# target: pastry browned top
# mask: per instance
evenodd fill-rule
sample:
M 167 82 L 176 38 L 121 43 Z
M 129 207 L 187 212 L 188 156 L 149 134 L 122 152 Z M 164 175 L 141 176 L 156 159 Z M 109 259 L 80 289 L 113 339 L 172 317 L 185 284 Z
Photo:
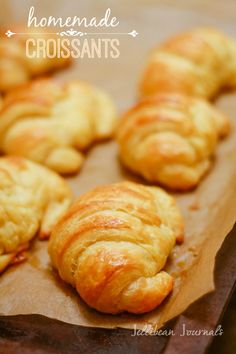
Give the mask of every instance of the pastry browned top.
M 4 153 L 20 155 L 45 165 L 60 173 L 73 173 L 78 171 L 82 164 L 83 160 L 83 156 L 80 151 L 85 149 L 95 141 L 107 138 L 111 136 L 114 130 L 116 118 L 115 109 L 111 99 L 102 91 L 95 88 L 84 82 L 78 81 L 71 81 L 67 83 L 60 83 L 54 80 L 37 80 L 11 93 L 4 99 L 2 110 L 0 110 L 0 148 Z
M 210 165 L 211 156 L 214 152 L 218 139 L 227 134 L 229 130 L 229 122 L 225 115 L 205 100 L 180 94 L 168 93 L 160 93 L 156 95 L 148 97 L 127 112 L 121 120 L 117 134 L 120 150 L 121 159 L 124 164 L 133 171 L 138 173 L 151 182 L 158 182 L 170 188 L 185 190 L 196 186 L 201 178 L 208 169 Z
M 162 92 L 177 92 L 207 98 L 211 98 L 217 94 L 223 88 L 236 88 L 236 41 L 225 35 L 216 29 L 208 28 L 201 28 L 177 35 L 162 44 L 152 51 L 145 71 L 141 83 L 140 91 L 142 96 Z
M 135 313 L 143 313 L 151 310 L 161 303 L 171 290 L 173 285 L 173 280 L 171 276 L 162 270 L 169 254 L 177 239 L 181 243 L 183 236 L 183 220 L 173 198 L 165 192 L 159 188 L 145 186 L 129 182 L 122 182 L 115 184 L 97 187 L 78 198 L 54 229 L 49 244 L 49 252 L 54 265 L 63 279 L 75 287 L 86 303 L 97 310 L 108 313 L 118 313 L 124 311 Z
M 20 157 L 10 156 L 0 158 L 0 254 L 0 273 L 10 263 L 21 249 L 22 246 L 27 246 L 29 242 L 35 235 L 39 231 L 40 238 L 46 238 L 50 235 L 52 228 L 69 206 L 71 201 L 71 192 L 66 182 L 59 176 L 55 173 L 35 163 L 26 160 Z

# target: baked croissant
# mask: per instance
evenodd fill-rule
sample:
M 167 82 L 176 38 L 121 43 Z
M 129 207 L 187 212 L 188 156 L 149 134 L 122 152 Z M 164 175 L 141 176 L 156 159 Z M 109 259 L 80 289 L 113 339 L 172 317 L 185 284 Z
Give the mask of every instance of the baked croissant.
M 148 95 L 165 91 L 168 92 L 178 92 L 201 97 L 209 99 L 213 97 L 223 88 L 236 88 L 236 41 L 226 36 L 222 33 L 214 29 L 206 28 L 201 28 L 175 36 L 158 47 L 154 49 L 151 55 L 142 79 L 140 89 L 142 97 Z
M 180 243 L 183 237 L 183 220 L 173 198 L 160 188 L 149 187 L 129 182 L 116 183 L 118 184 L 100 186 L 78 198 L 54 229 L 49 242 L 49 251 L 53 264 L 57 268 L 62 279 L 75 287 L 82 299 L 90 306 L 101 312 L 115 314 L 125 311 L 138 314 L 150 311 L 160 304 L 172 290 L 173 284 L 173 278 L 169 274 L 162 270 L 177 238 Z
M 38 80 L 10 94 L 4 100 L 2 109 L 0 112 L 0 148 L 4 154 L 20 155 L 44 165 L 62 174 L 75 173 L 80 169 L 83 161 L 83 156 L 80 150 L 84 150 L 95 141 L 110 137 L 113 132 L 115 123 L 115 110 L 113 104 L 108 96 L 101 91 L 83 82 L 77 81 L 62 84 L 51 80 Z
M 34 33 L 34 29 L 16 28 L 15 32 L 24 32 L 25 34 L 15 35 L 8 39 L 3 32 L 0 41 L 0 92 L 5 92 L 15 88 L 18 86 L 30 81 L 34 77 L 47 74 L 53 71 L 61 69 L 70 64 L 71 60 L 70 58 L 66 58 L 55 56 L 53 56 L 54 51 L 54 47 L 52 39 L 56 36 L 50 35 L 45 31 L 40 30 L 41 45 L 44 39 L 46 41 L 48 53 L 44 57 L 44 51 L 39 50 L 36 57 L 35 53 L 36 47 L 34 41 L 40 37 Z M 31 39 L 28 46 L 30 56 L 26 56 L 26 43 L 27 39 Z M 50 41 L 46 40 L 50 39 Z
M 0 273 L 10 264 L 21 261 L 25 258 L 22 252 L 29 247 L 29 243 L 38 231 L 41 238 L 47 238 L 50 234 L 53 226 L 66 210 L 71 202 L 71 191 L 64 180 L 53 172 L 39 165 L 19 157 L 2 157 L 0 160 Z
M 186 190 L 197 185 L 202 177 L 210 167 L 212 156 L 219 138 L 227 134 L 229 130 L 229 123 L 226 117 L 209 103 L 201 99 L 178 94 L 166 93 L 148 97 L 139 103 L 133 108 L 126 113 L 120 123 L 117 136 L 120 148 L 120 157 L 125 166 L 137 173 L 141 175 L 147 180 L 154 183 L 158 182 L 163 185 L 170 188 L 182 190 Z

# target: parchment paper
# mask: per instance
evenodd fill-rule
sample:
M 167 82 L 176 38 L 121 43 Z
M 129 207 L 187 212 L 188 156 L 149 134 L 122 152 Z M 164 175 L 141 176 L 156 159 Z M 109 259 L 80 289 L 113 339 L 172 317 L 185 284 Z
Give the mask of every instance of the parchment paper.
M 221 98 L 216 104 L 231 117 L 232 129 L 229 137 L 218 145 L 213 168 L 195 191 L 183 194 L 175 194 L 178 203 L 184 215 L 186 228 L 184 245 L 175 247 L 165 269 L 175 277 L 174 291 L 158 309 L 148 314 L 140 316 L 124 315 L 116 316 L 100 314 L 88 307 L 71 287 L 63 282 L 52 269 L 47 252 L 47 242 L 33 241 L 28 261 L 23 264 L 8 269 L 0 278 L 0 315 L 29 314 L 40 314 L 66 322 L 84 326 L 133 328 L 134 324 L 140 329 L 146 324 L 155 325 L 155 330 L 168 320 L 181 313 L 194 301 L 214 288 L 214 266 L 216 254 L 226 236 L 233 226 L 236 216 L 236 104 L 235 95 L 231 94 Z M 185 28 L 204 23 L 217 25 L 229 33 L 234 31 L 229 21 L 216 19 L 195 11 L 156 6 L 151 0 L 146 6 L 142 1 L 136 2 L 136 11 L 132 12 L 132 0 L 124 13 L 121 3 L 115 6 L 116 16 L 120 16 L 121 27 L 125 30 L 136 30 L 141 34 L 137 39 L 121 38 L 121 57 L 116 60 L 107 59 L 99 60 L 92 59 L 78 61 L 74 67 L 58 76 L 65 78 L 82 78 L 103 87 L 112 94 L 120 110 L 132 104 L 136 90 L 136 83 L 147 53 L 147 49 L 164 38 Z M 130 174 L 121 167 L 117 158 L 117 144 L 113 141 L 94 147 L 88 152 L 85 164 L 80 174 L 68 180 L 77 196 L 97 185 L 116 182 L 126 179 L 145 183 L 141 180 Z M 76 14 L 81 12 L 85 15 L 103 13 L 107 5 L 106 1 L 102 7 L 95 6 L 95 1 L 86 1 L 87 7 L 76 2 L 57 1 L 57 6 L 50 10 L 51 14 L 68 16 L 76 10 Z M 22 20 L 24 13 L 22 9 L 13 10 L 15 1 L 6 1 L 15 20 Z M 46 9 L 42 10 L 44 1 L 39 1 L 39 6 L 44 15 L 48 14 Z M 164 24 L 168 17 L 172 19 L 169 27 L 165 29 Z M 193 23 L 189 26 L 189 17 Z

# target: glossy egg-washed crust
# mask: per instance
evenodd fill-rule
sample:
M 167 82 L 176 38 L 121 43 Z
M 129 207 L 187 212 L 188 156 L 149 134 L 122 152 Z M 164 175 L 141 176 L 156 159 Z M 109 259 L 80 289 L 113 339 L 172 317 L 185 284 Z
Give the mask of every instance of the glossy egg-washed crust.
M 0 30 L 0 92 L 6 92 L 28 82 L 33 78 L 38 76 L 42 76 L 61 69 L 67 66 L 71 63 L 71 59 L 59 57 L 57 54 L 53 56 L 55 52 L 55 47 L 52 41 L 53 38 L 56 42 L 56 35 L 49 34 L 45 29 L 40 29 L 40 36 L 33 32 L 37 32 L 37 29 L 32 27 L 28 28 L 17 27 L 13 28 L 13 32 L 23 32 L 26 34 L 15 35 L 10 38 L 7 38 L 4 32 Z M 47 47 L 46 57 L 44 56 L 44 52 L 39 48 L 36 56 L 37 47 L 36 42 L 39 38 L 41 42 L 41 46 L 44 39 Z M 28 46 L 28 53 L 26 53 L 26 41 L 30 39 Z M 50 54 L 53 57 L 49 57 Z
M 48 238 L 54 225 L 65 212 L 69 206 L 71 201 L 71 192 L 66 182 L 59 176 L 53 172 L 35 163 L 31 162 L 19 157 L 4 157 L 0 158 L 0 274 L 9 265 L 17 262 L 22 261 L 26 258 L 24 251 L 28 249 L 30 240 L 39 232 L 40 238 Z
M 111 137 L 115 127 L 116 117 L 115 110 L 112 102 L 108 96 L 102 91 L 95 88 L 86 83 L 78 81 L 74 81 L 66 83 L 61 83 L 51 80 L 37 80 L 11 93 L 3 100 L 3 105 L 0 111 L 0 149 L 3 153 L 13 155 L 20 155 L 37 162 L 43 164 L 61 174 L 68 174 L 77 172 L 80 168 L 83 162 L 83 155 L 81 151 L 85 149 L 94 142 Z
M 208 99 L 213 97 L 221 90 L 225 88 L 232 89 L 236 89 L 236 41 L 214 29 L 208 28 L 201 28 L 174 36 L 152 51 L 145 71 L 141 82 L 140 91 L 141 96 L 144 96 L 160 92 L 178 92 L 203 97 Z
M 145 186 L 129 182 L 122 182 L 116 184 L 100 186 L 79 197 L 53 230 L 49 243 L 49 252 L 54 266 L 59 272 L 61 278 L 75 287 L 83 300 L 90 306 L 101 312 L 115 314 L 125 311 L 138 314 L 150 311 L 160 304 L 172 290 L 174 278 L 162 270 L 171 251 L 176 241 L 181 242 L 183 238 L 183 220 L 173 198 L 160 188 Z
M 172 189 L 186 190 L 195 187 L 211 165 L 211 158 L 213 154 L 219 138 L 225 136 L 229 130 L 229 122 L 225 115 L 204 100 L 179 94 L 164 93 L 148 97 L 139 103 L 133 108 L 126 113 L 120 123 L 117 136 L 120 148 L 120 157 L 125 166 L 144 177 L 148 181 L 161 184 Z

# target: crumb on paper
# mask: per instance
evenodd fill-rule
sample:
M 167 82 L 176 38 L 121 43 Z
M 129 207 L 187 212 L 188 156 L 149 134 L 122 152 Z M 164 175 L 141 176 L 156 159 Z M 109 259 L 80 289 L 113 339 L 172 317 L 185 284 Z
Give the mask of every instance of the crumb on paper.
M 200 208 L 199 202 L 198 201 L 194 201 L 194 202 L 190 204 L 188 208 L 190 209 L 188 210 L 194 210 L 192 211 L 196 210 L 199 210 Z

